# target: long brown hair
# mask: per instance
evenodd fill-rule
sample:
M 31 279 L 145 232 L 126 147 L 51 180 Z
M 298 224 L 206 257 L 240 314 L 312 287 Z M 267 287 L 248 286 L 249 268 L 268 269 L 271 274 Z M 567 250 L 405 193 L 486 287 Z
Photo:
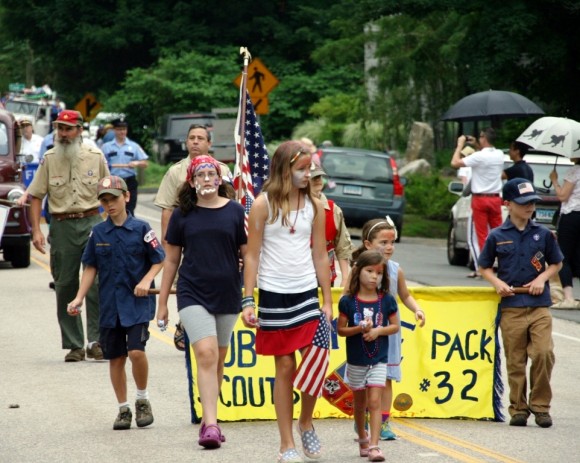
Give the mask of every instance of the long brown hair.
M 364 267 L 373 265 L 382 264 L 383 266 L 383 273 L 382 278 L 377 287 L 385 293 L 389 293 L 389 280 L 386 262 L 383 255 L 379 251 L 373 250 L 366 250 L 358 256 L 350 274 L 350 281 L 347 290 L 347 294 L 353 297 L 360 291 L 360 272 Z
M 271 224 L 277 221 L 281 209 L 282 213 L 282 226 L 288 226 L 291 207 L 289 200 L 289 196 L 292 189 L 292 175 L 291 168 L 298 158 L 302 156 L 312 156 L 301 143 L 296 141 L 285 141 L 276 150 L 271 160 L 270 167 L 269 177 L 264 184 L 263 189 L 268 195 L 268 200 L 271 206 L 272 215 L 267 222 Z M 314 203 L 313 197 L 310 190 L 310 183 L 308 182 L 306 187 L 300 190 L 309 198 L 312 203 Z M 316 216 L 317 211 L 315 207 L 314 212 Z

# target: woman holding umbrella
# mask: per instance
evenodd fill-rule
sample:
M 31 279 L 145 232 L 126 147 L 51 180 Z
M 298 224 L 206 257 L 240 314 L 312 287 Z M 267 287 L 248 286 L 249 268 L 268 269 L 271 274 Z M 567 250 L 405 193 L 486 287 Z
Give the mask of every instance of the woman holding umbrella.
M 580 302 L 574 300 L 573 293 L 573 277 L 580 278 L 580 235 L 578 231 L 580 227 L 580 157 L 571 157 L 575 165 L 568 170 L 564 176 L 563 185 L 558 184 L 558 174 L 555 169 L 549 174 L 557 196 L 561 203 L 561 208 L 557 231 L 559 244 L 564 256 L 563 266 L 559 273 L 564 293 L 564 300 L 552 306 L 552 308 L 563 309 L 580 309 Z

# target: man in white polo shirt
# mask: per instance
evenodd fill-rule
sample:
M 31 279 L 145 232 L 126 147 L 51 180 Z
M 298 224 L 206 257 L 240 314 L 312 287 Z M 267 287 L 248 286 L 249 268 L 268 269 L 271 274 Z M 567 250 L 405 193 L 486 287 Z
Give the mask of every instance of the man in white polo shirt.
M 490 127 L 481 130 L 478 141 L 474 137 L 461 135 L 458 139 L 456 148 L 451 161 L 451 166 L 457 169 L 461 167 L 472 167 L 471 185 L 472 197 L 471 205 L 474 226 L 477 237 L 478 251 L 482 249 L 490 230 L 501 225 L 502 221 L 501 207 L 502 201 L 500 193 L 502 189 L 502 182 L 501 177 L 504 165 L 504 155 L 502 151 L 494 147 L 496 135 L 494 129 Z M 467 142 L 474 145 L 477 151 L 466 158 L 461 158 L 461 152 Z

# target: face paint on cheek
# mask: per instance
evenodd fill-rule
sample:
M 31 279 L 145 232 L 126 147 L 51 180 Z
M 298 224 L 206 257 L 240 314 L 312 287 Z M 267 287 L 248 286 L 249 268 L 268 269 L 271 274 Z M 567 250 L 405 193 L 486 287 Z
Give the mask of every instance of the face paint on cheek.
M 294 187 L 302 187 L 306 175 L 306 171 L 297 171 L 292 173 L 292 183 Z

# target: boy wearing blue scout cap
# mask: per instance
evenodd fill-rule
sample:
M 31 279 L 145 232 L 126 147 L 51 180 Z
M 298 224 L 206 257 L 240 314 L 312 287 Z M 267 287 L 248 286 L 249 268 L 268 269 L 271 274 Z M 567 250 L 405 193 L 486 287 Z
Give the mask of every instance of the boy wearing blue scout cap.
M 155 314 L 155 295 L 149 295 L 149 290 L 153 285 L 155 277 L 162 268 L 165 252 L 148 223 L 134 217 L 127 212 L 126 206 L 130 198 L 126 182 L 118 176 L 109 176 L 100 179 L 97 190 L 98 198 L 108 217 L 106 221 L 94 227 L 82 257 L 84 269 L 79 290 L 74 300 L 69 303 L 68 313 L 73 316 L 78 315 L 83 300 L 97 275 L 99 280 L 100 316 L 99 320 L 100 342 L 105 360 L 109 360 L 110 377 L 119 405 L 119 412 L 113 426 L 114 430 L 129 429 L 132 421 L 132 414 L 127 398 L 125 367 L 127 356 L 131 359 L 133 376 L 137 389 L 135 406 L 137 427 L 144 427 L 154 422 L 147 389 L 148 373 L 148 362 L 145 352 L 145 346 L 149 337 L 148 327 Z
M 492 230 L 487 239 L 478 261 L 481 275 L 492 284 L 501 298 L 499 306 L 500 325 L 505 352 L 509 386 L 509 410 L 511 426 L 526 426 L 529 415 L 533 412 L 537 426 L 545 428 L 552 426 L 552 419 L 549 413 L 552 394 L 550 379 L 555 360 L 552 336 L 552 317 L 549 309 L 551 302 L 548 280 L 559 271 L 562 265 L 563 256 L 552 232 L 545 227 L 534 222 L 531 218 L 535 210 L 535 204 L 540 198 L 529 180 L 515 177 L 504 184 L 502 194 L 504 203 L 510 214 L 502 225 Z M 528 357 L 531 361 L 529 382 L 526 377 Z M 496 257 L 498 262 L 497 277 L 492 268 Z M 527 390 L 528 383 L 530 387 L 529 400 Z

